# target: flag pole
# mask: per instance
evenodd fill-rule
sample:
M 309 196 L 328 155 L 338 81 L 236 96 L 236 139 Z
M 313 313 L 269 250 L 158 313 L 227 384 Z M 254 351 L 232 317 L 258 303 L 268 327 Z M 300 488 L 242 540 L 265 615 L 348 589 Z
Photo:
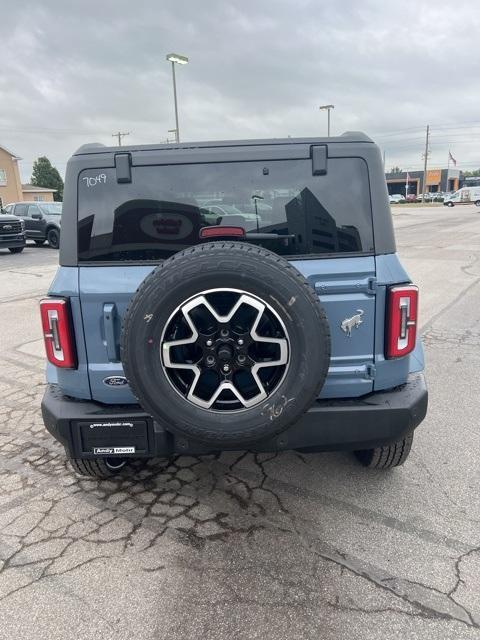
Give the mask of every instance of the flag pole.
M 449 148 L 447 164 L 446 188 L 446 191 L 448 194 L 449 190 L 449 170 L 451 153 Z

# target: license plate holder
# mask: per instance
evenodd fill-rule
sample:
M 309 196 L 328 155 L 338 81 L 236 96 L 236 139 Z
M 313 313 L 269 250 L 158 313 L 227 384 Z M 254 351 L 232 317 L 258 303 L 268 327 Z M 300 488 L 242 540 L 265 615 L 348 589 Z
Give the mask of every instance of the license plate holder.
M 123 420 L 95 421 L 84 421 L 73 423 L 73 428 L 77 431 L 80 450 L 82 454 L 104 456 L 121 456 L 144 455 L 149 451 L 147 421 L 122 419 Z

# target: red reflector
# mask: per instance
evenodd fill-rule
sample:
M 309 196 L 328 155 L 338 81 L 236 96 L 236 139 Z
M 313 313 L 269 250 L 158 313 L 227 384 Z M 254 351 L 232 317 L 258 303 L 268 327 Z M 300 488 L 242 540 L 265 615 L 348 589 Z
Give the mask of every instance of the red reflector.
M 47 358 L 49 362 L 58 367 L 67 368 L 76 368 L 76 357 L 75 344 L 68 300 L 62 299 L 45 299 L 40 302 L 40 307 L 42 326 Z
M 222 237 L 245 238 L 246 233 L 244 228 L 235 226 L 224 226 L 219 225 L 206 227 L 201 228 L 199 235 L 201 239 L 216 238 Z
M 396 358 L 404 356 L 410 353 L 415 348 L 417 331 L 418 307 L 418 287 L 411 285 L 392 286 L 388 291 L 387 325 L 386 338 L 386 358 Z

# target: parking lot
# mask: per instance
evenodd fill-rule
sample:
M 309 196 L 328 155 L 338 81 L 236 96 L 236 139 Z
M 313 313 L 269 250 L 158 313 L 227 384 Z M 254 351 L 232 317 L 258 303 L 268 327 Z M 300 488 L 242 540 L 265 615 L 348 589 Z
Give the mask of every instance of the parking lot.
M 449 208 L 441 207 L 394 207 L 398 249 L 402 260 L 421 292 L 421 328 L 425 343 L 430 401 L 428 417 L 416 433 L 413 451 L 404 467 L 386 473 L 362 469 L 349 453 L 224 454 L 153 461 L 148 468 L 107 481 L 80 480 L 67 466 L 61 446 L 44 430 L 39 408 L 44 385 L 43 349 L 37 307 L 55 272 L 59 252 L 30 244 L 22 254 L 0 253 L 0 416 L 0 639 L 186 639 L 352 639 L 431 638 L 436 640 L 480 638 L 480 432 L 478 388 L 480 360 L 480 210 L 473 206 Z

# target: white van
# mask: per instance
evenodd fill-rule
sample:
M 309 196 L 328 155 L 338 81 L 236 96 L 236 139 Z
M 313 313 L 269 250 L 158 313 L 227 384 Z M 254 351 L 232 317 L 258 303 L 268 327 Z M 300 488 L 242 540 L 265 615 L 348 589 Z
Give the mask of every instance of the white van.
M 444 199 L 444 205 L 452 207 L 457 204 L 469 204 L 473 203 L 480 208 L 480 187 L 463 187 Z

